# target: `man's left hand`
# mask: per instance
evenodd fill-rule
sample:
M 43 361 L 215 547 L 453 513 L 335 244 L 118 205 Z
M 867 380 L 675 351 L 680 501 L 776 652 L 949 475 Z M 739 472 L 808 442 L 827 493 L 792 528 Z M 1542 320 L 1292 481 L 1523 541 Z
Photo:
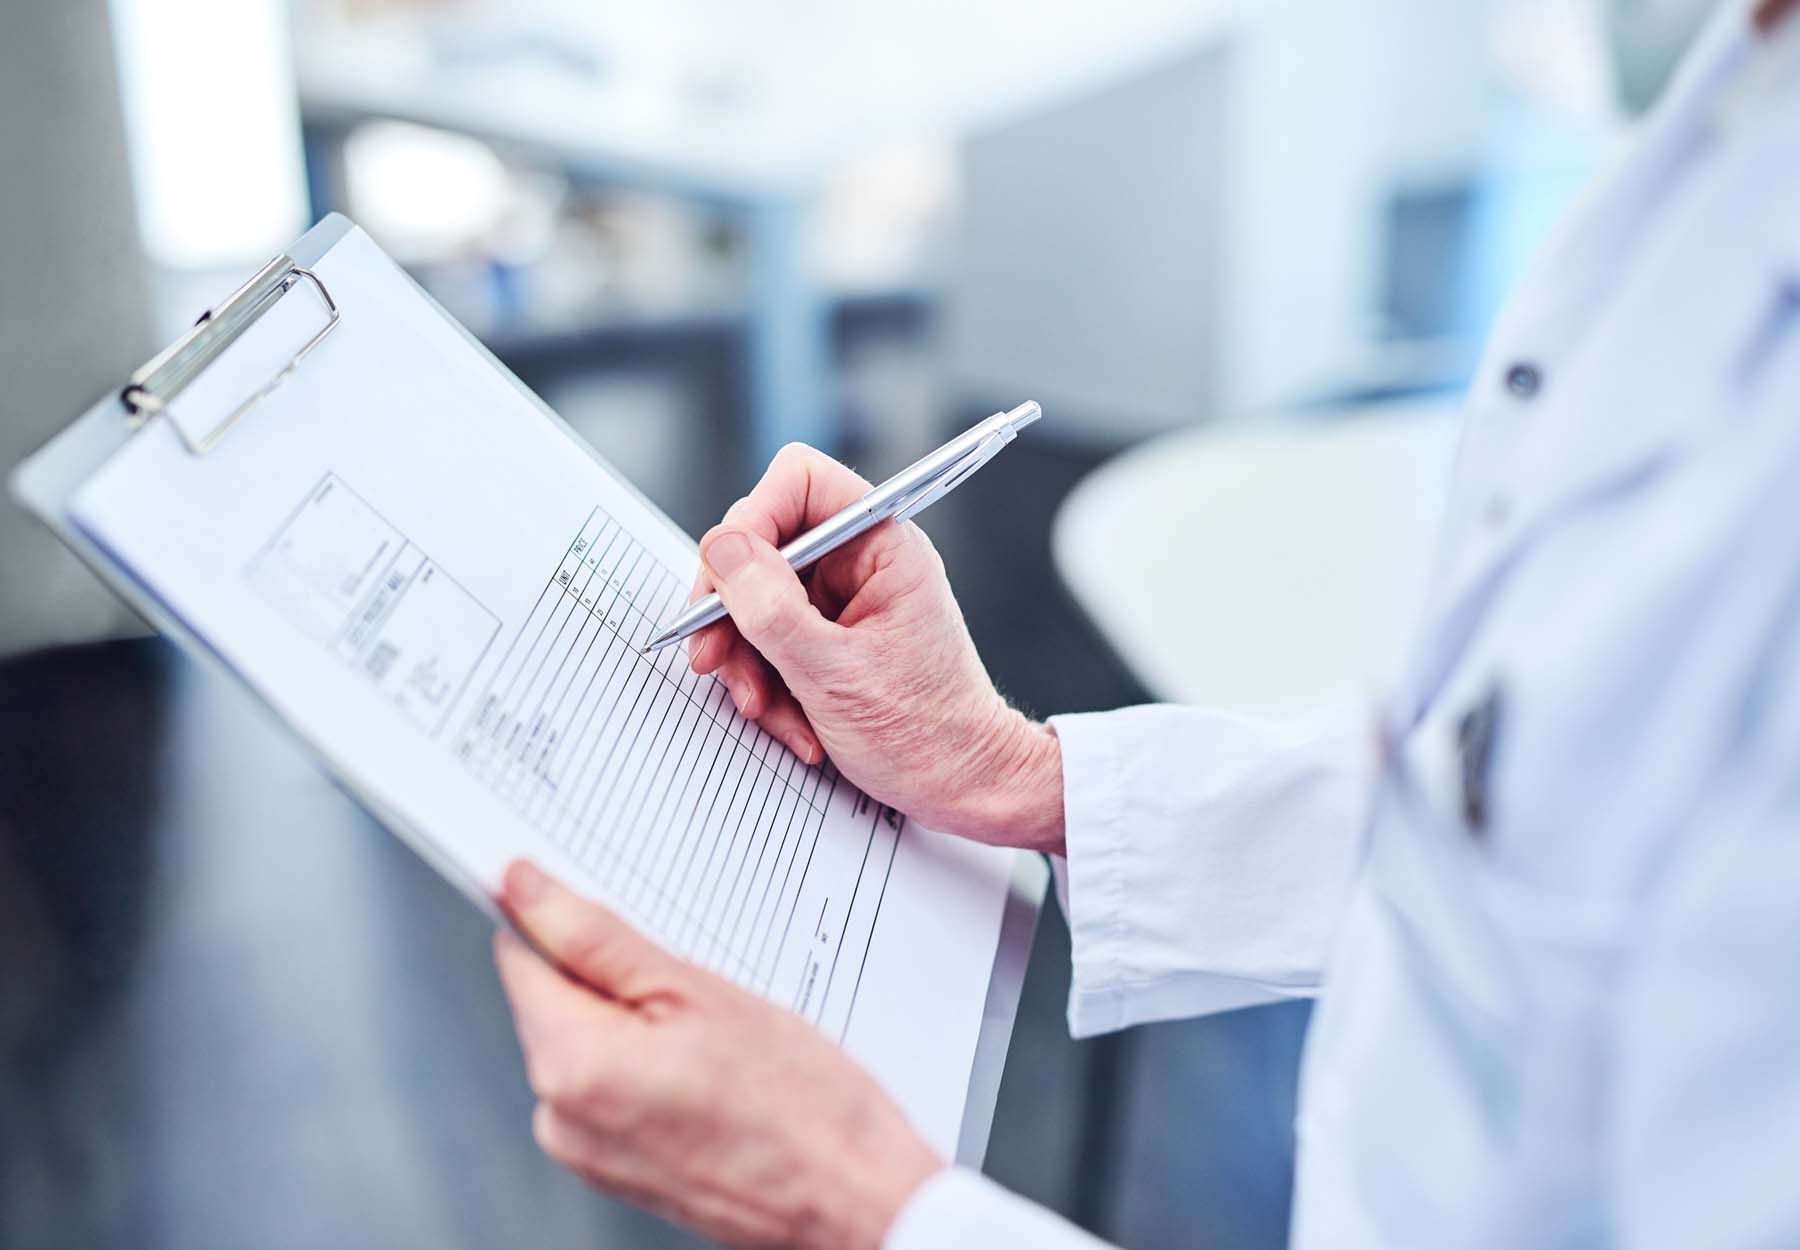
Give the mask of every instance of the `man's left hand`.
M 502 902 L 518 925 L 562 965 L 554 969 L 507 932 L 496 936 L 496 958 L 523 1048 L 528 1078 L 539 1100 L 532 1124 L 544 1152 L 594 1185 L 730 1246 L 876 1250 L 906 1200 L 944 1165 L 868 1075 L 803 1019 L 666 952 L 609 911 L 581 899 L 523 860 L 508 869 Z

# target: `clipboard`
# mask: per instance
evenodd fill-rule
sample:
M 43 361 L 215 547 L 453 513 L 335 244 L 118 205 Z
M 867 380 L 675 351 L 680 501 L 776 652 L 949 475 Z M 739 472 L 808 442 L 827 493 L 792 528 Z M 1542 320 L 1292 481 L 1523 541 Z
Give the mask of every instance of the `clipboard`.
M 189 455 L 206 456 L 255 415 L 258 405 L 298 371 L 340 323 L 339 302 L 314 269 L 355 227 L 349 219 L 335 212 L 321 221 L 212 310 L 204 313 L 193 327 L 16 468 L 10 482 L 15 498 L 44 522 L 110 588 L 160 632 L 209 669 L 238 685 L 285 723 L 266 699 L 138 578 L 72 522 L 68 510 L 75 493 L 145 426 L 162 419 L 173 422 Z M 985 1001 L 956 1152 L 956 1162 L 978 1168 L 983 1160 L 1035 928 L 1050 874 L 1041 856 L 1017 855 Z M 168 406 L 277 302 L 303 286 L 317 305 L 318 319 L 310 334 L 295 343 L 285 365 L 208 427 L 196 430 L 175 421 Z M 323 744 L 288 726 L 322 762 L 344 790 L 498 925 L 512 926 L 486 891 L 419 830 L 358 785 Z M 472 335 L 414 283 L 414 290 L 501 376 L 544 417 L 568 433 L 618 485 L 661 516 L 636 487 L 622 478 Z M 690 549 L 694 540 L 663 519 Z

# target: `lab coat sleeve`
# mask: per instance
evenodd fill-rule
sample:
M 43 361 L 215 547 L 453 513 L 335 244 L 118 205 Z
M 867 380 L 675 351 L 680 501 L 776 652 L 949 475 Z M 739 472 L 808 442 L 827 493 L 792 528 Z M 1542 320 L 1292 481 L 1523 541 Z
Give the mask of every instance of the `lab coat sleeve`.
M 1311 994 L 1321 989 L 1327 956 L 1359 864 L 1375 770 L 1372 719 L 1366 707 L 1350 704 L 1289 722 L 1260 721 L 1214 711 L 1162 705 L 1052 718 L 1062 748 L 1067 860 L 1052 860 L 1072 939 L 1073 974 L 1068 1016 L 1073 1035 L 1087 1036 L 1157 1019 L 1188 1017 Z
M 970 1170 L 955 1168 L 945 1170 L 926 1183 L 905 1206 L 886 1237 L 883 1250 L 996 1250 L 1001 1247 L 1028 1247 L 1032 1250 L 1109 1250 L 1107 1244 Z
M 1645 920 L 1645 940 L 1625 964 L 1614 1044 L 1617 1087 L 1606 1098 L 1617 1110 L 1610 1139 L 1616 1244 L 1624 1250 L 1664 1250 L 1703 1245 L 1712 1250 L 1749 1250 L 1800 1243 L 1800 999 L 1794 991 L 1800 968 L 1800 725 L 1781 742 L 1737 751 L 1739 776 L 1761 776 L 1748 799 L 1737 785 L 1710 788 L 1705 812 L 1664 876 L 1656 906 Z M 1800 680 L 1766 691 L 1770 702 L 1800 720 Z

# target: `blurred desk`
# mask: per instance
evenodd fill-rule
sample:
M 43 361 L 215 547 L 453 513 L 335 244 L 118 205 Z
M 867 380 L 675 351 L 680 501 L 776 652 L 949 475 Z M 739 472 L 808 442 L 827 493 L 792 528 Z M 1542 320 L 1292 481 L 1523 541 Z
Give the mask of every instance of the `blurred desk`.
M 824 307 L 804 246 L 809 201 L 829 179 L 858 157 L 930 136 L 963 134 L 1160 66 L 1177 50 L 1219 37 L 1246 7 L 1238 0 L 1120 0 L 1099 24 L 1080 5 L 1058 10 L 1025 0 L 805 7 L 696 3 L 628 6 L 476 2 L 453 5 L 301 5 L 295 13 L 297 81 L 308 135 L 339 134 L 366 119 L 397 119 L 471 135 L 588 180 L 648 190 L 722 208 L 746 240 L 750 272 L 743 328 L 754 463 L 759 467 L 784 440 L 801 439 L 829 445 L 833 434 Z M 314 167 L 314 190 L 329 183 Z
M 691 110 L 651 109 L 568 74 L 512 74 L 497 82 L 441 70 L 415 50 L 374 39 L 345 39 L 310 49 L 301 59 L 299 89 L 309 134 L 341 138 L 358 122 L 375 119 L 400 120 L 465 134 L 523 153 L 574 176 L 696 200 L 723 209 L 745 240 L 749 262 L 748 302 L 742 321 L 752 463 L 764 464 L 783 443 L 797 439 L 828 447 L 833 443 L 827 388 L 828 330 L 825 302 L 807 272 L 803 230 L 816 175 L 793 165 L 791 153 L 695 123 Z
M 1052 545 L 1058 570 L 1074 597 L 1155 697 L 1266 716 L 1299 712 L 1333 699 L 1363 695 L 1394 670 L 1413 623 L 1438 522 L 1456 436 L 1455 405 L 1435 398 L 1170 434 L 1147 442 L 1101 466 L 1072 491 L 1056 518 Z

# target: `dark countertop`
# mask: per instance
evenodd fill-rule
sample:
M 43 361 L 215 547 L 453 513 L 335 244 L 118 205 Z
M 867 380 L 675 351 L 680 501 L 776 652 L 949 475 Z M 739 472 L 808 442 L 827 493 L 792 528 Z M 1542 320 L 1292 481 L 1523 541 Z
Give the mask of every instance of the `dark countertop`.
M 654 1220 L 598 1197 L 540 1157 L 529 1135 L 530 1098 L 488 952 L 488 921 L 345 796 L 249 697 L 150 639 L 54 651 L 0 664 L 0 1118 L 0 1246 L 139 1247 L 505 1246 L 550 1245 L 697 1245 Z

